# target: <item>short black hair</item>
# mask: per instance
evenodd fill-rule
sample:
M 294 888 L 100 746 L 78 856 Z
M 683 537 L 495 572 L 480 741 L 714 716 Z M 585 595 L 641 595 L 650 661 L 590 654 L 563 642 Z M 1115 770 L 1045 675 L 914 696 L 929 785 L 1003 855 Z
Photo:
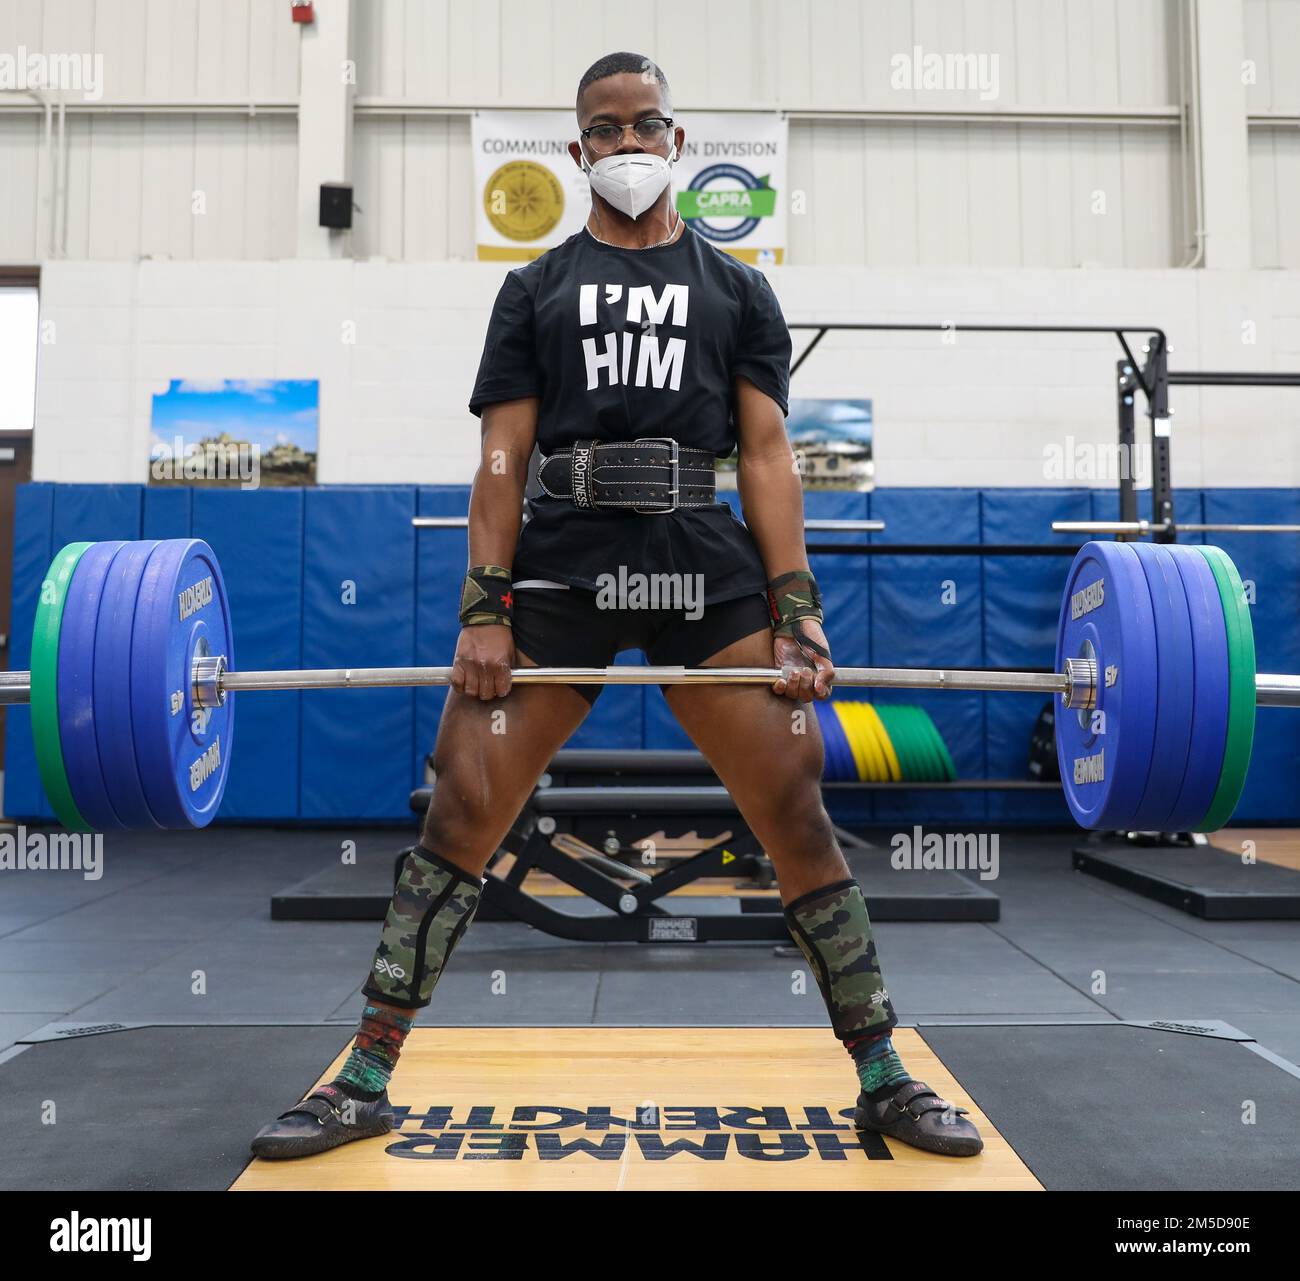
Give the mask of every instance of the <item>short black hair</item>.
M 623 51 L 607 54 L 591 65 L 580 79 L 575 102 L 575 111 L 580 115 L 583 96 L 588 87 L 600 80 L 619 74 L 630 73 L 645 76 L 652 74 L 660 87 L 666 109 L 671 110 L 671 99 L 669 85 L 663 71 L 653 60 L 641 54 Z

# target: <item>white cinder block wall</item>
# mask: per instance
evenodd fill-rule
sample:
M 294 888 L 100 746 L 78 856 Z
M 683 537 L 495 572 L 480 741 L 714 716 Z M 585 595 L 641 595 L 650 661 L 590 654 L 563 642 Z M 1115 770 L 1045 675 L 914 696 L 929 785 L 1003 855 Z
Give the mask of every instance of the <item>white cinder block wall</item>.
M 44 271 L 34 476 L 42 480 L 140 482 L 148 476 L 151 396 L 174 378 L 317 378 L 321 381 L 320 480 L 327 483 L 441 483 L 469 481 L 477 462 L 478 423 L 466 410 L 487 318 L 504 269 L 498 263 L 238 262 L 52 263 Z M 789 321 L 938 321 L 959 326 L 953 345 L 928 334 L 830 334 L 794 379 L 793 394 L 869 396 L 875 405 L 877 478 L 881 485 L 1021 486 L 1066 483 L 1044 475 L 1045 450 L 1068 442 L 1114 445 L 1114 368 L 1120 349 L 1110 337 L 962 334 L 961 323 L 1155 324 L 1167 329 L 1175 369 L 1300 369 L 1300 272 L 871 269 L 786 266 L 770 272 Z M 1295 486 L 1300 483 L 1300 389 L 1174 388 L 1175 485 Z

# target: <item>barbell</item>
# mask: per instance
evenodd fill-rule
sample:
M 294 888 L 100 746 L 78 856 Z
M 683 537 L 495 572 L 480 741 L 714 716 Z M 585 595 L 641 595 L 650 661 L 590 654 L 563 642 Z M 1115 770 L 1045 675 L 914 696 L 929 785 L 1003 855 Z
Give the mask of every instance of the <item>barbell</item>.
M 237 692 L 450 685 L 451 666 L 259 671 L 235 668 L 230 608 L 221 569 L 211 547 L 197 539 L 137 542 L 71 543 L 57 554 L 42 585 L 34 623 L 30 672 L 0 673 L 0 703 L 31 703 L 35 753 L 44 789 L 59 820 L 74 830 L 202 827 L 215 818 L 229 774 Z M 876 688 L 1024 692 L 1059 698 L 1056 738 L 1066 801 L 1082 827 L 1207 831 L 1225 823 L 1240 797 L 1250 756 L 1256 705 L 1300 706 L 1300 676 L 1256 674 L 1252 625 L 1241 580 L 1227 554 L 1213 547 L 1093 542 L 1080 549 L 1073 563 L 1059 614 L 1054 672 L 838 667 L 836 684 Z M 615 666 L 600 668 L 519 668 L 512 673 L 518 684 L 770 684 L 782 676 L 776 668 Z

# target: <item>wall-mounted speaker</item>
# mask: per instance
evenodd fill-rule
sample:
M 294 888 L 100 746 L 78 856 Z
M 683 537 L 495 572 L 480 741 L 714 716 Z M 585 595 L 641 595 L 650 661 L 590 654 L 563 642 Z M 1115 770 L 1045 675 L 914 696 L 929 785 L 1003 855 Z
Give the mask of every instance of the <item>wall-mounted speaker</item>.
M 322 183 L 320 189 L 319 220 L 320 226 L 332 229 L 348 229 L 352 228 L 353 190 L 351 184 L 333 183 Z

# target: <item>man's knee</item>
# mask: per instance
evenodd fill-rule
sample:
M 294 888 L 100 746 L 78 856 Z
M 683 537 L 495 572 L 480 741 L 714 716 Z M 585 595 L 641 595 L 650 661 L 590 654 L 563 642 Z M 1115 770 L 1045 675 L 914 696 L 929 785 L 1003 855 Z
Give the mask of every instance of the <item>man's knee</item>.
M 425 844 L 460 863 L 464 861 L 476 867 L 487 860 L 499 844 L 501 821 L 500 807 L 488 796 L 482 779 L 463 787 L 455 778 L 439 777 L 435 785 L 423 828 Z
M 786 825 L 797 826 L 808 834 L 827 835 L 831 830 L 831 823 L 822 799 L 819 774 L 796 768 L 787 768 L 783 761 L 771 779 L 766 781 L 759 793 L 758 807 L 771 821 Z

